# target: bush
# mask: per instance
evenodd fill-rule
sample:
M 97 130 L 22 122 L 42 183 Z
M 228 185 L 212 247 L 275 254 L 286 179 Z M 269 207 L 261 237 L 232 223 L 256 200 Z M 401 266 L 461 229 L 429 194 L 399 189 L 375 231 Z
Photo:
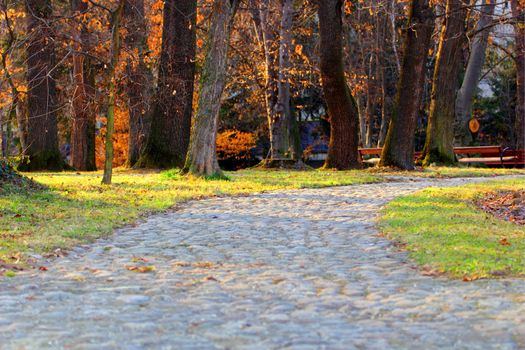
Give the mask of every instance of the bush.
M 252 133 L 235 130 L 227 130 L 217 134 L 217 153 L 219 161 L 222 167 L 228 170 L 235 170 L 254 165 L 259 161 L 254 157 L 253 152 L 256 147 L 256 136 Z

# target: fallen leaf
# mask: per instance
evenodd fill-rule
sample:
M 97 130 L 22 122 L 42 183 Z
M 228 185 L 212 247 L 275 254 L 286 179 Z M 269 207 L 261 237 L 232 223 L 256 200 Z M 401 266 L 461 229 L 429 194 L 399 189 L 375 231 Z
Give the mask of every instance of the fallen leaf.
M 139 273 L 147 273 L 152 272 L 156 270 L 154 266 L 130 266 L 126 268 L 130 271 L 131 271 Z
M 506 238 L 502 238 L 504 239 L 499 240 L 499 244 L 503 246 L 510 246 L 511 244 Z

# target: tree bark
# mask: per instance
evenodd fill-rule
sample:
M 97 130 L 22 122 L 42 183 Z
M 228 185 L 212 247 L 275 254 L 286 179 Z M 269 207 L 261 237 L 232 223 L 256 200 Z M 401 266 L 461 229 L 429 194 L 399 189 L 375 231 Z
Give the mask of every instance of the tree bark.
M 433 78 L 428 125 L 426 133 L 426 139 L 422 157 L 423 165 L 438 164 L 454 164 L 456 160 L 453 148 L 454 135 L 455 101 L 461 63 L 462 47 L 466 39 L 465 24 L 467 13 L 467 6 L 462 0 L 447 0 L 445 18 L 441 33 Z
M 525 2 L 522 0 L 511 0 L 511 7 L 513 16 L 515 19 L 514 25 L 515 33 L 515 43 L 516 57 L 515 57 L 517 76 L 517 93 L 516 116 L 515 126 L 516 132 L 516 143 L 515 148 L 519 150 L 525 150 Z
M 57 120 L 56 116 L 57 100 L 56 84 L 53 77 L 55 73 L 55 55 L 53 31 L 49 24 L 49 20 L 52 14 L 51 0 L 25 0 L 25 7 L 28 24 L 27 64 L 28 94 L 28 117 L 26 158 L 19 164 L 19 169 L 25 171 L 50 170 L 56 171 L 63 169 L 64 164 L 58 148 Z
M 73 25 L 73 76 L 74 91 L 73 92 L 73 120 L 71 134 L 71 166 L 77 170 L 86 171 L 96 170 L 95 155 L 95 104 L 93 100 L 94 87 L 90 82 L 88 73 L 91 68 L 90 59 L 85 56 L 89 51 L 89 31 L 84 23 L 81 19 L 79 25 L 76 20 Z M 74 15 L 78 15 L 84 13 L 88 10 L 88 4 L 81 0 L 71 0 L 71 8 Z
M 379 165 L 396 167 L 409 170 L 414 170 L 414 138 L 418 114 L 424 89 L 424 83 L 427 57 L 434 25 L 434 16 L 428 0 L 412 0 L 407 26 L 404 32 L 404 43 L 401 69 L 390 123 Z
M 472 144 L 472 136 L 468 126 L 472 115 L 472 101 L 477 89 L 482 70 L 485 60 L 485 55 L 488 43 L 488 39 L 490 34 L 490 25 L 495 7 L 495 0 L 489 0 L 487 3 L 483 2 L 480 9 L 480 17 L 475 27 L 475 34 L 471 43 L 470 53 L 462 84 L 457 94 L 455 110 L 456 116 L 455 138 L 456 144 L 466 146 Z
M 222 172 L 218 164 L 216 152 L 216 139 L 221 101 L 226 79 L 229 39 L 234 16 L 238 6 L 239 0 L 215 0 L 213 4 L 210 27 L 208 31 L 206 45 L 206 56 L 202 72 L 197 110 L 190 140 L 190 144 L 183 172 L 199 176 L 222 176 Z
M 196 24 L 196 0 L 169 0 L 165 2 L 161 53 L 158 82 L 158 87 L 154 102 L 150 133 L 144 153 L 137 164 L 138 167 L 158 167 L 162 168 L 181 167 L 184 163 L 189 143 L 191 123 L 195 68 Z
M 250 5 L 252 9 L 252 16 L 260 38 L 265 57 L 265 99 L 270 137 L 270 159 L 265 162 L 266 167 L 278 163 L 271 160 L 287 159 L 298 160 L 300 156 L 295 135 L 297 124 L 291 107 L 290 76 L 291 64 L 290 60 L 292 44 L 293 8 L 293 0 L 279 0 L 280 6 L 280 33 L 278 41 L 272 29 L 271 7 L 269 2 L 261 3 L 251 0 Z
M 102 180 L 102 184 L 110 185 L 112 181 L 113 157 L 114 159 L 113 148 L 113 143 L 114 125 L 116 97 L 117 93 L 116 88 L 116 70 L 119 60 L 121 45 L 120 27 L 124 5 L 126 0 L 119 0 L 118 7 L 111 15 L 112 35 L 109 67 L 108 72 L 110 83 L 109 83 L 107 115 L 105 147 L 105 154 L 104 171 Z
M 128 77 L 126 89 L 128 104 L 129 131 L 127 164 L 130 168 L 137 163 L 143 150 L 151 122 L 150 113 L 151 109 L 150 106 L 153 95 L 153 86 L 154 82 L 152 70 L 146 65 L 146 58 L 148 53 L 147 34 L 148 36 L 145 14 L 144 0 L 127 0 L 124 8 L 123 19 L 123 25 L 127 28 L 128 33 L 124 40 L 127 50 L 131 53 L 127 63 L 126 71 Z
M 323 168 L 335 168 L 340 170 L 360 167 L 360 159 L 358 153 L 358 143 L 359 115 L 356 103 L 345 80 L 343 57 L 342 26 L 342 0 L 321 0 L 319 4 L 318 14 L 319 18 L 320 42 L 320 65 L 322 86 L 329 113 L 331 131 L 328 154 Z

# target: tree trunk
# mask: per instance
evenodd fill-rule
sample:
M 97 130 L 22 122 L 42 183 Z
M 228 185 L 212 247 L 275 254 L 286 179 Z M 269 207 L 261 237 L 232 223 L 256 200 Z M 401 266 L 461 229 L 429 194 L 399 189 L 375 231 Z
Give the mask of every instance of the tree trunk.
M 55 81 L 53 77 L 55 73 L 55 56 L 53 32 L 48 20 L 52 14 L 51 0 L 26 0 L 26 16 L 28 23 L 27 66 L 28 90 L 28 115 L 26 159 L 21 162 L 19 169 L 25 171 L 50 170 L 62 170 L 64 164 L 61 158 L 58 146 L 57 121 L 56 115 L 57 105 Z
M 252 8 L 252 14 L 262 45 L 265 57 L 265 99 L 270 137 L 270 159 L 265 162 L 266 167 L 281 163 L 271 161 L 285 158 L 295 160 L 300 158 L 300 151 L 296 144 L 296 135 L 297 123 L 291 109 L 290 76 L 291 65 L 290 60 L 292 41 L 293 10 L 293 0 L 279 0 L 281 5 L 280 10 L 281 17 L 279 41 L 271 28 L 272 23 L 270 3 L 258 4 L 253 0 L 249 3 Z
M 194 123 L 191 134 L 190 144 L 183 172 L 199 176 L 221 176 L 222 172 L 218 164 L 216 152 L 216 139 L 221 100 L 226 80 L 229 39 L 234 16 L 238 6 L 239 0 L 215 0 L 213 4 L 210 27 L 207 35 L 205 60 L 202 72 L 198 105 Z
M 144 0 L 127 0 L 124 8 L 123 19 L 123 24 L 129 32 L 125 38 L 125 44 L 127 49 L 131 54 L 131 58 L 128 60 L 126 69 L 128 78 L 127 87 L 129 127 L 128 150 L 127 164 L 130 168 L 137 163 L 144 148 L 151 121 L 150 114 L 151 109 L 150 106 L 153 94 L 153 87 L 154 81 L 152 72 L 148 67 L 146 63 L 146 57 L 148 52 L 147 35 L 147 28 L 145 14 Z
M 164 6 L 164 16 L 162 42 L 158 82 L 158 87 L 155 98 L 151 123 L 151 127 L 145 151 L 136 166 L 142 167 L 157 167 L 164 168 L 181 167 L 184 163 L 189 143 L 191 123 L 195 68 L 196 24 L 196 0 L 167 0 Z
M 366 139 L 367 127 L 366 123 L 365 102 L 365 98 L 363 94 L 361 93 L 357 93 L 356 100 L 359 118 L 359 145 L 362 147 L 366 147 Z
M 495 7 L 495 0 L 490 0 L 486 3 L 482 3 L 480 10 L 481 14 L 475 28 L 476 33 L 471 43 L 470 54 L 465 73 L 464 79 L 457 95 L 455 108 L 456 118 L 455 136 L 456 144 L 466 146 L 472 144 L 472 136 L 469 127 L 469 123 L 472 113 L 472 104 L 473 98 L 476 92 L 484 63 L 488 40 L 490 33 L 490 25 Z
M 117 93 L 116 88 L 116 70 L 119 60 L 121 46 L 120 27 L 124 5 L 126 0 L 119 0 L 118 7 L 112 14 L 111 24 L 112 26 L 112 36 L 109 68 L 108 70 L 109 80 L 107 116 L 105 146 L 105 154 L 104 171 L 102 180 L 102 184 L 111 184 L 112 180 L 112 166 L 114 156 L 113 151 L 113 142 L 115 109 L 116 97 Z
M 456 91 L 458 86 L 459 71 L 461 65 L 462 47 L 465 41 L 465 22 L 467 14 L 467 6 L 462 0 L 447 0 L 445 18 L 441 33 L 433 78 L 428 125 L 426 133 L 426 139 L 423 154 L 423 165 L 438 164 L 454 164 L 456 160 L 453 148 Z
M 515 148 L 519 150 L 525 150 L 525 3 L 521 0 L 511 0 L 512 15 L 515 19 L 514 30 L 515 28 L 516 56 L 515 58 L 517 75 L 517 93 L 516 116 L 515 128 L 516 130 L 516 143 Z
M 401 69 L 389 127 L 379 166 L 391 166 L 410 170 L 414 169 L 414 154 L 415 132 L 417 125 L 417 119 L 423 93 L 427 57 L 434 25 L 434 16 L 428 0 L 412 0 L 407 26 L 404 31 L 404 43 Z
M 279 61 L 277 87 L 277 100 L 272 112 L 272 121 L 270 125 L 271 159 L 292 158 L 293 149 L 291 141 L 291 136 L 290 121 L 292 117 L 290 95 L 290 84 L 289 80 L 290 60 L 290 52 L 292 40 L 293 0 L 282 0 L 282 10 L 279 51 Z
M 342 0 L 321 0 L 318 11 L 320 36 L 320 65 L 322 86 L 330 117 L 331 133 L 328 154 L 323 168 L 335 168 L 340 170 L 360 167 L 360 161 L 358 153 L 358 141 L 359 115 L 356 103 L 348 87 L 345 79 L 343 57 L 342 28 Z
M 73 99 L 73 120 L 71 134 L 71 166 L 77 170 L 86 171 L 96 170 L 95 157 L 95 122 L 96 118 L 93 97 L 94 86 L 90 84 L 88 73 L 90 66 L 90 59 L 85 56 L 89 51 L 89 33 L 87 28 L 82 20 L 79 28 L 76 22 L 72 25 L 73 29 L 73 82 L 74 86 Z M 71 8 L 73 13 L 80 14 L 88 11 L 88 4 L 81 0 L 71 0 Z

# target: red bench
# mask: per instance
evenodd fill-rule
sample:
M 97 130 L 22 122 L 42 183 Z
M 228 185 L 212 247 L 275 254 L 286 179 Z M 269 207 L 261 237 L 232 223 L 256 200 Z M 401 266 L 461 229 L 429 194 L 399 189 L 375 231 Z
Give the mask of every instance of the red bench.
M 525 150 L 513 150 L 499 146 L 471 146 L 469 147 L 455 147 L 453 152 L 457 155 L 464 156 L 459 158 L 459 162 L 463 164 L 484 164 L 488 166 L 525 166 Z M 380 156 L 382 152 L 382 148 L 358 148 L 359 154 L 363 162 L 374 164 L 378 162 L 380 158 L 373 158 L 365 160 L 365 156 Z M 415 159 L 419 158 L 423 152 L 415 152 Z

